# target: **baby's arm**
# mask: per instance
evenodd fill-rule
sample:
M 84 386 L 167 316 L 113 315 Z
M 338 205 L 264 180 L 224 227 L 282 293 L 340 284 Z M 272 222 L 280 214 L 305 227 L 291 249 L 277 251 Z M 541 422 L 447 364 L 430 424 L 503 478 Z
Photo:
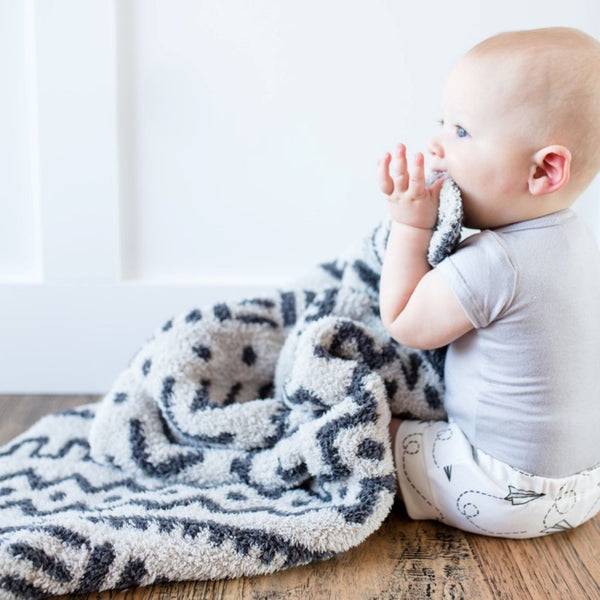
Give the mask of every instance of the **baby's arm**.
M 399 144 L 393 166 L 389 152 L 379 163 L 379 181 L 381 189 L 388 197 L 392 220 L 390 233 L 383 264 L 380 287 L 380 310 L 383 323 L 389 334 L 399 342 L 410 347 L 428 349 L 447 345 L 474 327 L 452 291 L 438 271 L 431 269 L 426 257 L 431 234 L 436 222 L 442 180 L 438 180 L 429 189 L 425 183 L 423 154 L 417 153 L 412 175 L 407 171 L 406 150 L 403 144 Z

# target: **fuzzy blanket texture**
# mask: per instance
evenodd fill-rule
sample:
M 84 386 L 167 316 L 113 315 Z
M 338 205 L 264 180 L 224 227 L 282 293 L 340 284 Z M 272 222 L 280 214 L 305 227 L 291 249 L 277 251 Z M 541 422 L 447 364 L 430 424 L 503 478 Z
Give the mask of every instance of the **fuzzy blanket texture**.
M 21 599 L 149 584 L 156 581 L 202 580 L 263 574 L 327 558 L 357 545 L 379 528 L 393 505 L 396 481 L 388 429 L 390 414 L 421 419 L 443 418 L 443 351 L 414 351 L 395 343 L 383 329 L 378 312 L 378 284 L 390 222 L 384 222 L 352 249 L 335 260 L 318 266 L 293 288 L 267 296 L 191 310 L 166 322 L 141 348 L 101 402 L 49 416 L 0 449 L 0 598 Z M 459 240 L 462 212 L 458 188 L 448 179 L 442 188 L 438 226 L 429 249 L 429 261 L 435 265 L 454 249 Z

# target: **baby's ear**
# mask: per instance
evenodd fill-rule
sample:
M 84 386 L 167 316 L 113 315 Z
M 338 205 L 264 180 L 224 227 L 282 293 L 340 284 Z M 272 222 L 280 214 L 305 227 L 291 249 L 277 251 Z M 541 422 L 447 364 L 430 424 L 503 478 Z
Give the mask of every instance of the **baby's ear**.
M 559 190 L 566 185 L 570 178 L 571 156 L 570 152 L 566 147 L 559 145 L 553 145 L 542 148 L 534 156 L 534 162 L 531 168 L 528 180 L 528 185 L 530 193 L 534 196 L 538 196 L 555 192 Z

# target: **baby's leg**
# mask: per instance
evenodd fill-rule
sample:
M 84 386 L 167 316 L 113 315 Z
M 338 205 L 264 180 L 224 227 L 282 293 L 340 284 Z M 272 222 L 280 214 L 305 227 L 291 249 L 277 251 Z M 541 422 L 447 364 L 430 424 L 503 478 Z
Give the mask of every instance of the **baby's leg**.
M 393 434 L 395 464 L 398 484 L 409 516 L 416 520 L 437 520 L 468 532 L 508 538 L 525 538 L 545 535 L 575 527 L 594 516 L 600 509 L 600 467 L 567 477 L 551 479 L 523 473 L 473 447 L 456 424 L 443 421 L 422 421 L 394 419 L 389 431 Z

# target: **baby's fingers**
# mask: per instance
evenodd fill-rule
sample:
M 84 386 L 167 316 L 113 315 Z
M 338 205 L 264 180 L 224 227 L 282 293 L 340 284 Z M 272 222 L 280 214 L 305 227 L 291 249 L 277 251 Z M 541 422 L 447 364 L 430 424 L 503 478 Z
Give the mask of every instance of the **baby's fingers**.
M 432 196 L 435 200 L 439 200 L 439 196 L 443 185 L 446 178 L 445 176 L 441 176 L 433 182 L 433 183 L 430 187 L 430 191 L 432 195 Z
M 378 180 L 379 186 L 382 192 L 387 195 L 391 195 L 394 190 L 394 183 L 389 173 L 389 168 L 391 160 L 391 155 L 387 152 L 384 157 L 378 161 Z
M 397 145 L 396 158 L 393 166 L 391 175 L 393 180 L 396 191 L 401 192 L 405 192 L 409 186 L 409 175 L 407 170 L 406 149 L 405 145 L 401 143 Z
M 410 176 L 409 188 L 413 197 L 418 198 L 426 195 L 426 186 L 424 172 L 424 155 L 419 152 L 415 155 L 413 171 Z

